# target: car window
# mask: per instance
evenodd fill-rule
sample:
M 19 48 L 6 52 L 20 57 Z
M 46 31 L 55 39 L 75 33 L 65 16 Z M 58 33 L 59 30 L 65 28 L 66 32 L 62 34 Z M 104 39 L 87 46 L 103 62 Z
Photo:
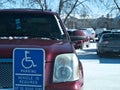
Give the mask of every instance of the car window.
M 34 15 L 34 14 L 8 14 L 10 15 L 6 14 L 2 15 L 1 13 L 0 18 L 0 37 L 15 36 L 21 36 L 36 37 L 44 37 L 48 38 L 49 37 L 61 39 L 61 38 L 63 34 L 63 32 L 61 33 L 59 26 L 56 22 L 57 22 L 54 16 L 52 15 L 48 15 L 42 14 L 44 15 L 38 14 Z
M 105 39 L 111 38 L 109 37 L 112 35 L 109 34 L 104 34 L 102 38 Z
M 120 34 L 116 34 L 112 33 L 114 34 L 104 34 L 102 38 L 105 40 L 106 39 L 120 39 Z

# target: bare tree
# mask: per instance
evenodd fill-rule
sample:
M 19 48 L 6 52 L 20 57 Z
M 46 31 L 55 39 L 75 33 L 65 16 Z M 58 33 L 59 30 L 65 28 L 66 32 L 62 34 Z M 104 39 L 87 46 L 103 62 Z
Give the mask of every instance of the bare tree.
M 80 9 L 78 10 L 77 6 L 78 7 L 81 8 L 78 6 L 82 6 L 82 4 L 86 1 L 90 1 L 88 0 L 81 0 L 83 1 L 79 0 L 60 0 L 59 5 L 58 9 L 59 7 L 58 12 L 58 14 L 61 15 L 61 14 L 65 16 L 64 19 L 64 23 L 65 23 L 69 16 L 74 12 L 75 13 L 79 11 L 80 11 Z
M 87 0 L 81 0 L 83 1 L 79 0 L 58 0 L 58 8 L 57 6 L 58 10 L 59 11 L 57 11 L 59 15 L 64 15 L 65 17 L 64 22 L 65 24 L 65 22 L 69 16 L 74 12 L 72 11 L 76 12 L 75 11 L 77 12 L 76 6 L 77 8 L 79 6 L 86 1 L 89 1 Z M 51 2 L 48 0 L 31 0 L 25 1 L 27 0 L 22 0 L 22 4 L 21 2 L 23 8 L 23 6 L 35 7 L 35 5 L 40 6 L 38 7 L 44 10 L 48 10 L 46 9 L 50 8 L 48 4 L 48 1 Z M 14 0 L 6 0 L 6 2 L 12 2 L 16 0 Z M 50 3 L 55 3 L 53 2 L 52 2 Z
M 9 4 L 7 3 L 11 4 L 15 4 L 15 1 L 13 0 L 0 0 L 0 8 L 4 8 L 8 6 L 5 4 Z
M 47 10 L 48 9 L 47 2 L 46 0 L 32 0 L 35 2 L 32 4 L 35 4 L 35 3 L 41 6 L 39 7 L 44 10 Z M 31 4 L 33 3 L 29 3 Z
M 58 14 L 60 15 L 64 15 L 64 24 L 70 15 L 71 16 L 73 14 L 77 14 L 75 13 L 80 14 L 81 12 L 81 16 L 85 16 L 83 17 L 89 16 L 89 12 L 86 10 L 90 10 L 89 5 L 88 7 L 85 3 L 86 1 L 91 2 L 93 2 L 93 4 L 97 4 L 99 2 L 103 4 L 103 5 L 107 7 L 109 5 L 105 5 L 108 3 L 106 2 L 105 4 L 105 0 L 58 0 L 57 2 L 58 6 L 56 6 Z M 21 4 L 22 8 L 24 6 L 28 7 L 27 6 L 32 8 L 35 7 L 45 10 L 50 9 L 48 8 L 52 8 L 52 6 L 50 6 L 50 3 L 55 3 L 53 1 L 49 0 L 21 0 Z M 14 2 L 18 1 L 16 0 L 1 0 L 0 3 L 1 7 L 4 3 L 8 2 L 12 2 L 11 3 L 15 4 Z M 115 5 L 116 5 L 117 9 L 120 10 L 119 4 L 118 4 L 117 0 L 113 0 Z M 110 11 L 113 12 L 111 11 L 115 9 L 106 8 L 108 9 L 112 10 Z M 111 6 L 110 3 L 109 6 Z M 3 1 L 5 2 L 2 2 Z
M 64 15 L 65 16 L 65 19 L 64 19 L 64 24 L 70 15 L 72 14 L 73 11 L 75 11 L 76 7 L 80 6 L 81 4 L 83 4 L 85 1 L 89 1 L 89 0 L 83 0 L 82 2 L 81 0 L 60 0 L 58 1 L 59 3 L 58 3 L 58 11 L 57 11 L 59 15 Z M 48 7 L 49 6 L 47 2 L 48 0 L 32 0 L 32 1 L 34 1 L 34 3 L 37 2 L 40 5 L 40 8 L 42 8 L 42 9 L 48 9 Z M 51 3 L 54 3 L 54 2 L 51 2 Z M 31 4 L 33 4 L 33 2 Z M 31 0 L 30 0 L 31 1 Z M 76 11 L 77 11 L 77 10 Z
M 115 4 L 115 5 L 119 11 L 120 13 L 120 7 L 118 2 L 116 1 L 118 0 L 113 0 Z
M 106 0 L 99 0 L 102 2 L 100 3 L 104 5 L 105 8 L 106 6 L 106 10 L 109 10 L 108 14 L 113 13 L 115 14 L 116 12 L 116 14 L 119 13 L 120 13 L 120 0 L 112 0 L 109 2 Z

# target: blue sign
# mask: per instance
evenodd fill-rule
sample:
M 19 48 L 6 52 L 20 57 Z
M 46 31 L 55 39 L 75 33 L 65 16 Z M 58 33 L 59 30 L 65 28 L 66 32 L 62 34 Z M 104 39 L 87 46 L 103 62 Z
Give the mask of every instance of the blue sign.
M 14 48 L 13 57 L 13 89 L 16 90 L 44 90 L 44 72 L 45 66 L 44 68 L 45 64 L 45 53 L 43 49 L 35 48 L 16 48 L 15 50 Z

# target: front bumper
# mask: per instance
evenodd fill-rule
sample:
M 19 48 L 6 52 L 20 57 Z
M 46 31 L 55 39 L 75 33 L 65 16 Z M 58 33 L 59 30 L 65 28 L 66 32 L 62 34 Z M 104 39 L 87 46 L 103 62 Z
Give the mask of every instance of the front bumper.
M 83 90 L 83 83 L 80 83 L 80 81 L 75 81 L 73 82 L 66 82 L 53 84 L 46 86 L 45 90 Z
M 83 90 L 83 83 L 80 83 L 79 81 L 75 81 L 73 82 L 69 82 L 65 83 L 67 82 L 61 83 L 51 84 L 45 87 L 45 90 Z M 14 90 L 11 88 L 7 89 L 1 89 L 4 90 Z
M 1 63 L 0 65 L 2 68 L 0 70 L 2 73 L 2 75 L 0 75 L 2 79 L 3 78 L 1 82 L 0 81 L 0 85 L 2 81 L 2 85 L 0 86 L 4 86 L 2 87 L 4 88 L 0 87 L 0 90 L 13 90 L 12 85 L 12 73 L 11 69 L 12 71 L 12 66 L 11 59 L 8 60 L 11 62 L 8 63 L 4 62 L 6 63 Z M 83 79 L 82 78 L 80 79 L 75 81 L 69 82 L 55 83 L 48 84 L 45 86 L 45 90 L 83 90 Z M 9 82 L 5 83 L 6 79 L 9 79 L 7 81 Z M 3 61 L 2 59 L 1 61 Z M 4 69 L 3 67 L 4 65 Z M 6 72 L 4 72 L 5 70 Z M 7 68 L 7 71 L 6 70 Z M 6 78 L 7 77 L 9 78 Z

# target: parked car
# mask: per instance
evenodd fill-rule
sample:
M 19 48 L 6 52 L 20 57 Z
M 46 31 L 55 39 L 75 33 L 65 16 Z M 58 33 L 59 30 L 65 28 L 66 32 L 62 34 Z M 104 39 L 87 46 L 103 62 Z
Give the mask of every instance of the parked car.
M 77 56 L 74 48 L 71 42 L 71 40 L 58 14 L 50 11 L 46 11 L 38 9 L 4 9 L 0 10 L 0 89 L 3 90 L 35 90 L 82 90 L 84 82 L 83 81 L 83 68 L 81 63 Z M 74 37 L 74 41 L 75 40 L 79 39 L 79 37 Z
M 86 47 L 84 46 L 89 47 L 89 38 L 86 32 L 82 30 L 76 29 L 69 29 L 67 30 L 69 34 L 71 37 L 74 36 L 79 36 L 80 38 L 80 39 L 76 41 L 77 40 L 72 40 L 73 42 L 73 46 L 74 44 L 75 49 L 80 49 L 78 48 L 83 49 L 83 47 Z
M 83 41 L 84 43 L 84 47 L 87 47 L 88 48 L 90 44 L 90 36 L 87 30 L 83 29 L 80 29 L 81 33 L 82 31 L 86 37 Z
M 112 56 L 110 55 L 120 55 L 120 33 L 104 33 L 100 38 L 100 39 L 97 44 L 97 54 L 102 57 L 103 56 L 108 55 Z
M 99 40 L 102 35 L 102 34 L 107 33 L 111 33 L 113 31 L 109 30 L 106 30 L 102 32 L 103 33 L 98 34 L 98 38 L 97 41 L 99 41 Z
M 85 29 L 88 34 L 91 41 L 92 40 L 94 43 L 96 40 L 96 36 L 95 38 L 96 34 L 93 28 L 84 28 L 84 31 Z
M 96 37 L 97 39 L 98 37 L 98 35 L 104 31 L 108 30 L 105 28 L 97 28 L 95 29 Z

